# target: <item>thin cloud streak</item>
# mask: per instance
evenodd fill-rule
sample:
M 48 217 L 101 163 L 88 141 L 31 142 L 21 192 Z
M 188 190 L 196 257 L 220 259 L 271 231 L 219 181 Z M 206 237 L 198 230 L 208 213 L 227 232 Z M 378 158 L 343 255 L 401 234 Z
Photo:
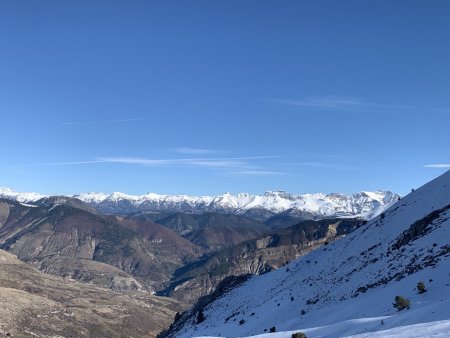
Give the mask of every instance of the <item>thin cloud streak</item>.
M 450 163 L 448 164 L 427 164 L 422 167 L 431 168 L 450 168 Z
M 227 173 L 233 175 L 258 176 L 268 176 L 281 175 L 285 175 L 290 174 L 286 172 L 274 171 L 265 171 L 249 170 L 245 170 L 243 171 L 235 171 L 229 172 Z
M 51 162 L 10 166 L 16 168 L 39 167 L 66 166 L 77 165 L 104 164 L 119 164 L 134 165 L 152 167 L 193 167 L 206 168 L 214 170 L 224 170 L 231 171 L 245 175 L 270 175 L 281 174 L 281 172 L 267 171 L 264 167 L 255 164 L 255 161 L 276 158 L 280 156 L 270 155 L 264 156 L 231 157 L 215 158 L 183 158 L 161 159 L 154 159 L 130 157 L 103 157 L 85 161 Z
M 112 120 L 94 121 L 82 121 L 64 122 L 60 122 L 60 125 L 68 125 L 66 126 L 75 125 L 94 125 L 122 123 L 125 123 L 139 121 L 147 120 L 149 118 L 143 117 L 139 117 L 135 118 L 129 118 Z
M 394 109 L 406 111 L 411 110 L 423 110 L 446 113 L 450 112 L 450 109 L 442 108 L 438 108 L 422 107 L 410 105 L 396 104 L 386 104 L 382 103 L 368 102 L 358 98 L 339 97 L 333 96 L 329 96 L 325 97 L 313 97 L 301 100 L 277 99 L 273 101 L 285 105 L 302 107 L 319 108 L 342 110 L 357 111 L 365 110 L 384 111 Z
M 250 156 L 248 157 L 235 157 L 213 158 L 190 158 L 168 159 L 152 159 L 128 157 L 117 157 L 99 158 L 96 160 L 112 163 L 131 164 L 149 166 L 193 166 L 213 168 L 238 168 L 249 169 L 255 167 L 248 163 L 248 161 L 273 158 L 276 158 L 280 156 Z
M 198 155 L 207 154 L 211 154 L 226 153 L 226 151 L 217 150 L 213 149 L 201 148 L 179 147 L 181 148 L 170 148 L 169 150 L 173 152 L 184 154 L 191 154 Z
M 319 155 L 318 157 L 324 158 L 326 159 L 343 160 L 348 160 L 353 159 L 353 157 L 342 155 Z
M 334 164 L 330 163 L 318 162 L 313 162 L 309 161 L 311 162 L 300 162 L 294 163 L 291 165 L 295 165 L 318 168 L 331 169 L 351 170 L 359 169 L 356 167 L 346 165 Z
M 106 163 L 106 161 L 100 160 L 92 160 L 90 161 L 79 161 L 61 162 L 57 162 L 37 163 L 33 164 L 17 165 L 13 165 L 9 167 L 16 168 L 37 167 L 48 166 L 63 166 L 78 165 L 91 164 Z

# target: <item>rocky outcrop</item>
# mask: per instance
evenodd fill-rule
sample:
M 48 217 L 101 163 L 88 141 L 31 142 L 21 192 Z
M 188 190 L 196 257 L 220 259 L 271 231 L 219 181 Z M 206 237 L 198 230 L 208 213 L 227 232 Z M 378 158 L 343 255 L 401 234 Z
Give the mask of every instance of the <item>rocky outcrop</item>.
M 279 230 L 271 234 L 224 249 L 206 256 L 177 270 L 172 278 L 170 286 L 160 294 L 167 295 L 183 301 L 193 303 L 200 297 L 210 294 L 225 277 L 248 274 L 259 275 L 282 267 L 291 261 L 310 252 L 315 249 L 351 232 L 366 221 L 358 219 L 331 219 L 316 221 L 303 221 L 291 227 Z
M 235 288 L 244 283 L 251 277 L 250 273 L 245 275 L 235 276 L 229 276 L 223 279 L 217 286 L 215 290 L 211 294 L 201 297 L 192 308 L 182 313 L 181 315 L 177 314 L 174 321 L 167 330 L 162 331 L 158 336 L 158 338 L 174 338 L 178 329 L 190 321 L 195 325 L 196 322 L 200 322 L 204 320 L 204 315 L 203 315 L 205 307 Z

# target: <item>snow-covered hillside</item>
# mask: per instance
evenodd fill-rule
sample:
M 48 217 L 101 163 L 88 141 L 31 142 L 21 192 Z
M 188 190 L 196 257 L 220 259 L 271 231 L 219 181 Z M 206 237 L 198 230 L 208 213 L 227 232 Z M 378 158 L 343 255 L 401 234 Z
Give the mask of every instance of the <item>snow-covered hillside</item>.
M 430 337 L 434 331 L 438 337 L 450 337 L 450 171 L 405 197 L 386 211 L 346 237 L 323 247 L 278 270 L 250 279 L 240 286 L 217 298 L 208 305 L 196 308 L 190 313 L 186 313 L 174 326 L 173 337 L 215 336 L 226 337 L 242 337 L 268 333 L 266 337 L 291 337 L 292 333 L 302 331 L 309 337 L 340 337 L 362 334 L 356 337 Z M 410 308 L 399 311 L 393 307 L 394 299 L 398 294 L 411 300 Z M 424 282 L 428 292 L 419 294 L 416 286 L 419 281 Z M 201 308 L 204 315 L 204 321 L 197 323 Z M 283 333 L 269 334 L 271 328 Z

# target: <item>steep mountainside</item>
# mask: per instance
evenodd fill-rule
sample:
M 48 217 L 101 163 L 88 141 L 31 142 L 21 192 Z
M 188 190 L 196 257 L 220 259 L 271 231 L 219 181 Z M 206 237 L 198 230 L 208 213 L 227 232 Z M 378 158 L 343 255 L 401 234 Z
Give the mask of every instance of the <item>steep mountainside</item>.
M 130 229 L 137 233 L 143 238 L 151 243 L 159 246 L 158 250 L 163 254 L 171 254 L 169 251 L 174 249 L 181 250 L 180 254 L 185 255 L 190 259 L 199 254 L 203 251 L 188 240 L 176 234 L 176 233 L 164 226 L 150 221 L 144 221 L 133 218 L 120 216 L 107 216 L 104 218 L 117 222 L 121 225 Z M 161 247 L 165 245 L 165 252 Z
M 287 331 L 277 337 L 289 337 L 294 331 L 303 331 L 310 337 L 340 337 L 352 334 L 394 329 L 406 325 L 426 323 L 441 321 L 450 322 L 450 286 L 449 282 L 450 260 L 450 171 L 400 200 L 382 214 L 348 235 L 291 263 L 284 268 L 244 281 L 241 286 L 227 291 L 226 286 L 221 287 L 222 292 L 202 300 L 190 311 L 177 320 L 169 336 L 183 337 L 210 336 L 234 337 L 261 334 L 270 330 Z M 400 311 L 392 306 L 396 296 L 402 296 L 410 300 L 410 305 Z M 417 287 L 418 282 L 424 282 L 428 291 L 421 293 Z
M 193 214 L 179 212 L 171 215 L 165 218 L 158 220 L 158 223 L 163 225 L 182 235 L 186 234 L 193 231 L 210 227 L 226 227 L 241 228 L 254 229 L 258 231 L 267 231 L 268 227 L 262 222 L 243 216 L 239 216 L 228 214 L 215 213 Z
M 100 338 L 141 337 L 155 337 L 158 332 L 169 325 L 176 312 L 183 308 L 181 304 L 168 298 L 156 297 L 146 293 L 133 291 L 125 292 L 119 292 L 99 287 L 89 283 L 80 283 L 70 279 L 65 279 L 40 272 L 20 261 L 14 256 L 0 249 L 0 337 L 9 337 L 34 338 L 41 337 L 96 337 Z
M 281 267 L 293 260 L 317 248 L 351 232 L 365 223 L 360 219 L 326 219 L 319 221 L 303 221 L 293 226 L 276 231 L 254 240 L 250 240 L 210 254 L 177 270 L 168 289 L 161 293 L 191 303 L 195 301 L 200 297 L 210 294 L 222 280 L 229 276 L 248 274 L 258 275 Z
M 30 206 L 7 200 L 0 200 L 0 248 L 16 254 L 20 259 L 43 271 L 58 275 L 95 283 L 116 289 L 143 289 L 151 291 L 161 289 L 174 270 L 188 261 L 198 256 L 199 252 L 195 246 L 168 229 L 153 223 L 114 217 L 101 216 L 73 206 L 73 203 L 39 203 L 40 206 Z
M 264 223 L 244 216 L 238 215 L 216 213 L 194 214 L 188 214 L 179 212 L 157 221 L 159 223 L 173 230 L 182 235 L 193 243 L 200 246 L 209 251 L 231 246 L 250 239 L 256 238 L 267 232 L 270 229 Z
M 314 219 L 328 217 L 363 217 L 369 219 L 388 206 L 392 205 L 400 196 L 388 191 L 364 192 L 357 193 L 350 196 L 336 193 L 326 194 L 290 194 L 283 191 L 271 191 L 261 195 L 253 195 L 245 193 L 234 195 L 228 193 L 217 196 L 158 195 L 153 193 L 139 196 L 129 195 L 117 192 L 109 195 L 98 193 L 90 193 L 73 196 L 89 204 L 104 213 L 127 214 L 139 211 L 161 211 L 198 213 L 213 212 L 238 214 L 261 220 L 265 220 L 278 213 L 285 212 L 296 217 L 300 215 L 302 219 Z M 11 198 L 24 203 L 32 203 L 46 196 L 33 193 L 19 193 L 7 188 L 0 188 L 0 197 Z

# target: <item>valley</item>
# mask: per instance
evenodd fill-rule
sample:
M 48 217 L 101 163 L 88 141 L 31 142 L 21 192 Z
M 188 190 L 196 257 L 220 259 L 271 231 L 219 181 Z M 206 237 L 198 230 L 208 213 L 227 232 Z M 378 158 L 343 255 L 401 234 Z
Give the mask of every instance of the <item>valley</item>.
M 148 330 L 135 336 L 153 336 L 168 328 L 175 317 L 175 322 L 161 337 L 191 337 L 204 330 L 204 335 L 231 337 L 264 333 L 258 326 L 269 322 L 265 315 L 275 316 L 267 306 L 273 301 L 280 317 L 274 316 L 272 324 L 286 330 L 301 326 L 304 317 L 310 320 L 317 308 L 329 309 L 336 308 L 340 302 L 354 302 L 372 289 L 399 279 L 406 272 L 419 270 L 411 263 L 395 266 L 382 260 L 390 254 L 381 251 L 382 243 L 368 238 L 382 238 L 384 229 L 390 227 L 390 217 L 415 203 L 391 193 L 382 195 L 366 193 L 360 205 L 351 207 L 353 214 L 344 213 L 332 193 L 330 200 L 319 202 L 324 208 L 283 208 L 277 213 L 267 211 L 279 208 L 266 206 L 264 218 L 260 211 L 254 219 L 246 212 L 241 212 L 212 208 L 208 211 L 193 210 L 191 203 L 185 208 L 138 209 L 129 201 L 110 204 L 108 208 L 83 196 L 83 200 L 69 196 L 44 196 L 37 194 L 19 194 L 3 188 L 0 203 L 0 247 L 9 260 L 31 274 L 39 274 L 47 279 L 43 285 L 20 287 L 15 292 L 27 292 L 24 302 L 33 308 L 34 297 L 44 297 L 49 304 L 55 301 L 44 288 L 68 284 L 68 295 L 72 286 L 97 290 L 94 298 L 110 293 L 120 298 L 140 297 L 139 310 L 149 302 L 152 309 L 163 309 L 164 319 L 149 314 L 139 325 L 129 324 L 134 330 Z M 69 335 L 64 330 L 80 329 L 88 333 L 94 325 L 81 315 L 66 329 L 57 318 L 49 317 L 64 337 Z M 373 265 L 378 274 L 377 278 L 354 284 L 353 278 Z M 417 231 L 404 234 L 395 244 L 390 244 L 390 252 L 398 250 L 418 236 Z M 5 327 L 12 332 L 26 305 L 21 305 Z M 59 299 L 63 303 L 55 305 L 73 314 L 71 299 Z M 444 245 L 440 254 L 427 259 L 433 264 L 447 255 Z M 102 325 L 116 325 L 121 319 L 111 317 L 97 329 L 103 332 Z M 439 209 L 419 224 L 439 217 L 445 210 Z M 290 318 L 284 311 L 302 313 L 297 321 Z M 206 314 L 205 324 L 196 322 L 199 311 Z M 11 288 L 12 276 L 8 275 L 1 286 Z M 383 265 L 389 266 L 394 275 L 383 276 Z M 235 294 L 238 300 L 235 306 L 233 300 L 227 305 L 221 303 Z M 334 203 L 334 213 L 327 211 L 328 217 L 324 217 L 324 210 L 331 210 L 328 205 Z M 355 201 L 354 196 L 347 198 L 339 196 L 338 201 Z M 214 306 L 218 308 L 225 317 L 216 317 Z M 344 291 L 346 283 L 353 283 L 352 291 Z M 354 254 L 352 247 L 361 247 L 361 253 Z M 35 333 L 37 324 L 31 324 L 29 331 Z M 96 309 L 98 300 L 89 300 Z M 11 307 L 10 300 L 5 299 L 6 308 Z M 235 320 L 245 323 L 235 327 Z M 295 310 L 291 306 L 304 302 Z M 86 306 L 82 311 L 95 311 Z M 121 332 L 112 330 L 111 337 Z M 109 303 L 101 306 L 112 307 L 116 305 Z M 316 319 L 317 327 L 324 324 Z M 248 295 L 247 286 L 252 290 Z
M 167 300 L 170 310 L 162 323 L 167 327 L 174 315 L 174 311 L 184 309 L 190 304 L 194 304 L 200 297 L 209 295 L 225 280 L 233 276 L 252 274 L 257 275 L 282 267 L 291 261 L 354 230 L 365 221 L 361 219 L 344 219 L 332 218 L 320 221 L 304 221 L 308 219 L 320 218 L 320 214 L 304 213 L 293 215 L 292 209 L 276 215 L 272 213 L 265 219 L 249 217 L 243 214 L 223 213 L 216 210 L 206 212 L 171 210 L 137 211 L 129 208 L 125 214 L 121 203 L 110 215 L 96 204 L 65 196 L 43 196 L 38 194 L 16 193 L 9 189 L 2 189 L 0 204 L 0 248 L 15 256 L 7 256 L 19 263 L 32 274 L 40 273 L 48 279 L 44 286 L 37 285 L 29 290 L 41 290 L 59 283 L 95 289 L 100 293 L 112 292 L 124 298 L 134 294 L 152 298 L 155 293 L 165 297 L 156 299 Z M 368 212 L 377 212 L 391 203 L 393 199 L 382 200 L 362 203 L 376 206 Z M 145 325 L 153 325 L 154 316 L 150 316 Z M 74 325 L 89 327 L 82 319 Z M 26 297 L 32 298 L 43 295 L 32 293 Z M 160 331 L 165 327 L 157 326 L 152 332 Z M 58 306 L 70 305 L 68 299 Z M 361 212 L 367 206 L 356 209 Z M 20 320 L 14 317 L 10 323 Z M 60 326 L 57 318 L 54 326 Z
M 223 292 L 201 299 L 193 308 L 182 315 L 162 337 L 190 337 L 197 336 L 220 337 L 290 337 L 293 333 L 302 332 L 309 337 L 388 337 L 392 336 L 415 337 L 448 336 L 450 293 L 449 277 L 450 265 L 450 171 L 403 198 L 384 212 L 341 239 L 319 248 L 280 269 L 258 276 L 248 277 L 231 287 L 221 286 Z M 408 300 L 405 306 L 394 305 L 396 296 Z M 426 286 L 426 291 L 419 289 L 419 282 Z

